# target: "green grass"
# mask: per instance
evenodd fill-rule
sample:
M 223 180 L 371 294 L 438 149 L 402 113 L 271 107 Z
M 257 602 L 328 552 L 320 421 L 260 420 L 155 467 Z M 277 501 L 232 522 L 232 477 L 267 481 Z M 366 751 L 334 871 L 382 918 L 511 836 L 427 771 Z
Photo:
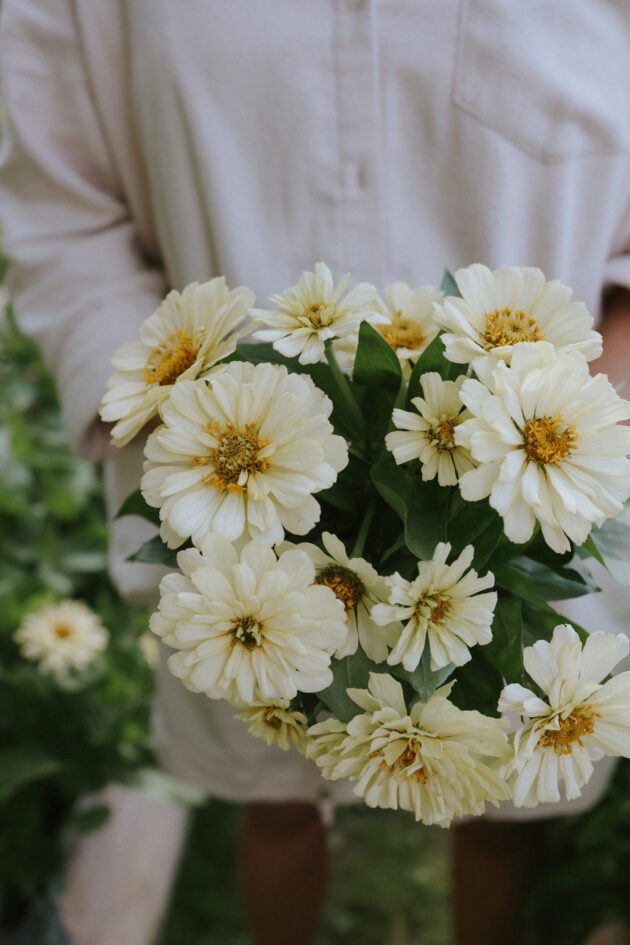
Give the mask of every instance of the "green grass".
M 373 810 L 357 807 L 340 808 L 330 839 L 333 856 L 333 872 L 318 945 L 449 945 L 449 930 L 448 833 L 439 829 L 417 826 L 409 814 Z M 236 847 L 242 812 L 239 806 L 215 801 L 198 811 L 193 820 L 170 912 L 159 945 L 252 945 L 238 894 L 236 880 Z

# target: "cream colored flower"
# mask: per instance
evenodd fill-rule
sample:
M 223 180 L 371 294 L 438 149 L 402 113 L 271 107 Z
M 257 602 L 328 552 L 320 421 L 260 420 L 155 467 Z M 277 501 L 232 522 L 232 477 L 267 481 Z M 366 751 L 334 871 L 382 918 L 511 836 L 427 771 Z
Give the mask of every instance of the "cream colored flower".
M 347 631 L 343 607 L 329 588 L 313 585 L 316 570 L 305 552 L 292 549 L 277 557 L 268 545 L 258 540 L 246 544 L 239 553 L 231 542 L 217 533 L 206 536 L 202 553 L 193 548 L 179 553 L 178 562 L 182 572 L 168 575 L 161 581 L 159 611 L 151 617 L 151 629 L 177 652 L 168 659 L 168 668 L 190 691 L 204 693 L 210 698 L 224 698 L 237 705 L 293 699 L 297 692 L 316 692 L 331 684 L 330 655 L 345 642 Z
M 574 629 L 566 623 L 556 627 L 550 642 L 541 640 L 523 651 L 524 665 L 530 676 L 547 697 L 546 701 L 519 684 L 507 685 L 501 694 L 499 709 L 504 712 L 516 713 L 524 718 L 524 725 L 516 734 L 514 740 L 514 756 L 508 771 L 515 807 L 533 807 L 540 803 L 560 801 L 559 785 L 563 782 L 565 795 L 568 800 L 578 797 L 593 772 L 593 762 L 606 755 L 630 757 L 630 672 L 625 672 L 602 683 L 620 660 L 629 654 L 629 642 L 626 636 L 595 632 L 583 644 Z
M 487 359 L 474 364 L 480 380 L 469 379 L 463 384 L 460 397 L 473 416 L 455 428 L 456 443 L 469 449 L 478 467 L 463 474 L 459 486 L 465 500 L 473 501 L 489 497 L 490 504 L 503 517 L 506 536 L 515 543 L 524 543 L 531 537 L 536 521 L 540 521 L 545 542 L 558 554 L 570 549 L 569 540 L 582 545 L 594 524 L 599 526 L 609 517 L 619 514 L 630 493 L 630 429 L 617 425 L 630 416 L 630 403 L 619 398 L 604 375 L 590 376 L 586 362 L 578 354 L 557 354 L 550 344 L 516 345 L 510 366 Z
M 253 292 L 243 286 L 229 291 L 223 276 L 202 284 L 192 283 L 181 292 L 174 290 L 169 293 L 159 307 L 140 327 L 140 341 L 123 344 L 115 354 L 112 362 L 115 372 L 109 380 L 99 413 L 104 421 L 118 421 L 111 432 L 115 446 L 122 446 L 129 442 L 150 419 L 158 414 L 160 406 L 166 401 L 175 382 L 181 378 L 190 380 L 206 375 L 216 363 L 234 351 L 238 340 L 247 330 L 243 321 L 254 300 Z
M 387 322 L 376 326 L 379 332 L 395 351 L 400 361 L 404 376 L 408 378 L 415 362 L 437 335 L 439 329 L 433 318 L 433 306 L 444 299 L 444 293 L 429 286 L 421 286 L 414 289 L 404 282 L 396 282 L 387 286 L 384 293 L 384 301 L 379 299 L 378 310 L 387 318 Z
M 232 540 L 244 537 L 259 537 L 273 545 L 283 538 L 285 529 L 298 536 L 309 532 L 320 517 L 320 507 L 312 494 L 331 486 L 349 459 L 345 439 L 334 434 L 329 418 L 333 405 L 306 375 L 289 374 L 283 366 L 234 362 L 217 369 L 207 381 L 179 381 L 162 411 L 164 424 L 149 437 L 145 451 L 147 459 L 140 488 L 149 506 L 160 507 L 160 517 L 167 526 L 162 537 L 174 548 L 190 536 L 196 545 L 212 530 Z
M 502 267 L 493 272 L 484 265 L 476 264 L 456 272 L 455 279 L 462 298 L 450 296 L 435 306 L 434 319 L 444 331 L 445 356 L 455 363 L 469 363 L 481 355 L 490 354 L 509 361 L 514 345 L 520 342 L 547 341 L 559 350 L 571 349 L 579 352 L 589 361 L 600 356 L 602 349 L 601 335 L 593 330 L 593 320 L 583 303 L 571 302 L 572 290 L 557 280 L 547 282 L 541 270 L 530 267 Z
M 509 795 L 502 771 L 509 753 L 505 720 L 486 717 L 475 711 L 460 711 L 448 699 L 453 684 L 442 687 L 425 703 L 416 703 L 408 712 L 401 684 L 389 675 L 370 674 L 368 690 L 348 689 L 349 696 L 363 711 L 344 727 L 335 719 L 310 727 L 308 753 L 328 779 L 349 778 L 357 783 L 354 791 L 371 807 L 408 810 L 414 813 L 417 821 L 448 827 L 454 817 L 483 814 L 486 802 L 496 805 Z
M 85 670 L 107 646 L 109 635 L 97 614 L 80 601 L 67 600 L 56 604 L 49 604 L 36 611 L 27 614 L 14 637 L 26 659 L 36 662 L 41 673 L 63 679 L 73 672 Z
M 401 663 L 407 671 L 413 671 L 419 664 L 427 641 L 431 656 L 431 670 L 437 670 L 451 663 L 459 667 L 471 659 L 469 646 L 487 644 L 492 639 L 491 626 L 497 598 L 496 592 L 480 593 L 493 586 L 494 578 L 491 572 L 480 578 L 474 569 L 469 570 L 474 554 L 473 545 L 468 545 L 450 565 L 446 563 L 451 549 L 450 543 L 439 543 L 431 560 L 418 562 L 418 577 L 413 581 L 406 581 L 397 573 L 385 579 L 390 589 L 388 604 L 378 604 L 372 610 L 372 619 L 379 625 L 399 620 L 406 623 L 387 660 L 390 665 Z
M 301 754 L 305 754 L 307 739 L 307 718 L 303 713 L 290 709 L 288 700 L 281 700 L 275 703 L 257 703 L 250 706 L 242 707 L 241 711 L 237 712 L 236 717 L 247 724 L 249 733 L 263 740 L 270 745 L 275 745 L 284 750 L 295 749 Z
M 313 272 L 304 271 L 296 285 L 270 297 L 276 306 L 276 310 L 253 309 L 251 314 L 260 322 L 270 327 L 255 332 L 254 339 L 273 343 L 274 348 L 287 357 L 297 357 L 301 364 L 311 364 L 324 360 L 325 342 L 334 338 L 341 338 L 357 333 L 360 322 L 366 319 L 372 323 L 384 322 L 386 318 L 377 312 L 377 291 L 371 284 L 361 283 L 346 292 L 349 279 L 349 274 L 335 287 L 330 269 L 323 263 L 316 263 Z
M 393 454 L 398 465 L 418 458 L 422 467 L 422 480 L 427 481 L 437 478 L 440 486 L 456 485 L 459 476 L 474 466 L 468 450 L 456 444 L 454 434 L 455 428 L 470 415 L 464 408 L 458 395 L 465 377 L 461 377 L 454 381 L 444 381 L 437 372 L 429 372 L 421 375 L 420 382 L 425 398 L 415 397 L 411 402 L 417 412 L 411 412 L 396 408 L 393 412 L 393 422 L 400 432 L 390 432 L 385 438 L 386 446 Z
M 370 608 L 379 602 L 387 600 L 388 588 L 385 580 L 364 558 L 349 558 L 344 546 L 338 537 L 328 532 L 323 532 L 322 539 L 325 551 L 311 543 L 302 543 L 294 547 L 306 552 L 316 568 L 315 584 L 329 586 L 344 605 L 349 630 L 346 644 L 334 655 L 338 658 L 354 654 L 360 645 L 369 658 L 377 663 L 384 661 L 388 653 L 388 645 L 393 645 L 400 632 L 400 625 L 396 623 L 382 627 L 375 624 L 370 615 Z M 288 543 L 279 548 L 289 547 Z

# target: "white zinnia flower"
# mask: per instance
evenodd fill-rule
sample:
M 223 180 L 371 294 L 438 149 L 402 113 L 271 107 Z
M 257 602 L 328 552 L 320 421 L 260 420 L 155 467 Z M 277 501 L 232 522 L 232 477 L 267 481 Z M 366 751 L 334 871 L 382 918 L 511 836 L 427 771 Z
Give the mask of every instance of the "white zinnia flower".
M 551 642 L 540 640 L 523 651 L 525 670 L 547 697 L 546 701 L 519 684 L 507 685 L 501 694 L 499 709 L 504 712 L 517 713 L 527 721 L 514 737 L 514 756 L 507 773 L 512 785 L 514 804 L 518 807 L 532 807 L 544 802 L 560 801 L 559 783 L 564 782 L 564 794 L 568 800 L 578 797 L 594 771 L 592 763 L 605 755 L 630 757 L 630 672 L 624 672 L 605 683 L 601 682 L 630 650 L 627 636 L 596 632 L 590 635 L 584 645 L 573 628 L 566 623 L 555 627 Z
M 210 698 L 225 698 L 237 705 L 293 699 L 297 692 L 317 692 L 331 684 L 330 656 L 345 642 L 347 631 L 343 607 L 328 587 L 314 586 L 315 568 L 305 552 L 292 549 L 277 557 L 269 546 L 260 540 L 247 543 L 239 553 L 231 542 L 217 533 L 206 537 L 202 554 L 193 548 L 179 553 L 178 562 L 182 572 L 167 575 L 161 582 L 159 611 L 151 617 L 151 629 L 178 652 L 168 659 L 168 669 L 192 691 L 204 693 Z
M 263 740 L 270 745 L 275 745 L 284 750 L 294 748 L 301 754 L 305 754 L 307 741 L 307 717 L 301 712 L 290 709 L 288 700 L 280 700 L 275 703 L 258 702 L 250 706 L 239 707 L 240 711 L 236 714 L 236 718 L 246 723 L 251 734 Z
M 277 306 L 276 310 L 253 309 L 251 313 L 256 319 L 271 327 L 255 332 L 254 338 L 261 341 L 273 342 L 273 347 L 286 357 L 298 357 L 300 364 L 311 364 L 324 360 L 325 342 L 333 338 L 342 338 L 357 332 L 360 322 L 367 319 L 372 323 L 384 322 L 385 318 L 377 312 L 377 295 L 375 287 L 367 283 L 359 283 L 346 293 L 349 277 L 348 273 L 335 288 L 330 269 L 322 262 L 315 264 L 314 272 L 304 271 L 296 285 L 287 289 L 281 294 L 273 294 L 270 299 Z
M 509 751 L 506 733 L 507 721 L 483 716 L 479 712 L 458 710 L 448 699 L 453 684 L 442 687 L 425 703 L 416 703 L 408 712 L 400 683 L 388 675 L 370 674 L 368 690 L 348 689 L 349 696 L 364 712 L 356 716 L 344 727 L 335 719 L 310 727 L 308 753 L 328 779 L 349 778 L 357 783 L 355 791 L 371 807 L 408 810 L 414 813 L 416 820 L 445 827 L 457 816 L 483 814 L 487 800 L 496 806 L 510 795 L 501 772 Z
M 229 291 L 223 276 L 203 284 L 191 283 L 181 292 L 171 291 L 158 308 L 139 328 L 140 340 L 123 344 L 115 354 L 112 361 L 115 372 L 108 382 L 101 406 L 100 415 L 104 421 L 118 421 L 112 431 L 112 440 L 116 446 L 125 446 L 150 419 L 158 414 L 159 408 L 167 399 L 175 382 L 182 378 L 191 380 L 207 374 L 216 363 L 234 351 L 238 340 L 245 332 L 244 319 L 255 298 L 249 288 L 239 287 Z
M 557 354 L 550 344 L 516 345 L 510 366 L 487 359 L 474 364 L 481 381 L 470 379 L 463 384 L 460 395 L 473 417 L 459 425 L 455 432 L 456 443 L 469 449 L 479 468 L 464 473 L 460 480 L 460 490 L 465 500 L 474 501 L 489 497 L 490 504 L 504 519 L 506 536 L 516 544 L 528 541 L 538 519 L 547 545 L 560 554 L 570 548 L 569 540 L 581 545 L 588 536 L 593 523 L 599 526 L 609 517 L 619 514 L 630 493 L 630 429 L 615 425 L 630 417 L 630 403 L 621 399 L 603 374 L 591 378 L 585 359 L 573 353 Z
M 388 604 L 378 604 L 371 610 L 372 619 L 379 625 L 401 620 L 406 623 L 388 658 L 389 665 L 402 664 L 406 671 L 413 671 L 419 665 L 427 640 L 430 650 L 432 671 L 452 663 L 458 667 L 471 659 L 470 646 L 488 644 L 492 638 L 491 627 L 497 596 L 496 592 L 480 593 L 493 586 L 494 578 L 491 572 L 480 578 L 474 569 L 468 570 L 474 556 L 473 545 L 468 545 L 450 565 L 446 563 L 452 546 L 448 543 L 438 543 L 432 560 L 418 562 L 418 578 L 408 582 L 397 573 L 385 579 L 390 589 Z
M 282 540 L 285 529 L 298 536 L 309 532 L 320 517 L 320 506 L 311 494 L 330 487 L 349 460 L 345 439 L 334 434 L 329 418 L 333 404 L 305 375 L 289 374 L 284 366 L 235 362 L 217 369 L 207 381 L 178 382 L 163 410 L 164 425 L 150 435 L 144 452 L 147 459 L 140 488 L 149 506 L 160 507 L 160 516 L 167 527 L 162 536 L 172 548 L 190 536 L 196 545 L 209 531 L 217 531 L 232 540 L 244 537 L 260 537 L 271 544 Z
M 464 376 L 454 381 L 444 381 L 436 371 L 422 374 L 420 381 L 424 398 L 416 397 L 411 402 L 417 412 L 411 412 L 396 408 L 393 412 L 393 422 L 400 432 L 390 432 L 385 438 L 386 446 L 393 454 L 398 465 L 418 458 L 422 467 L 422 480 L 427 481 L 437 477 L 440 486 L 456 485 L 459 476 L 474 466 L 468 450 L 456 444 L 454 434 L 455 428 L 471 414 L 463 408 L 459 395 Z
M 316 568 L 315 583 L 330 587 L 344 605 L 349 631 L 346 644 L 334 655 L 338 658 L 354 654 L 360 645 L 369 658 L 377 663 L 384 661 L 388 653 L 388 644 L 392 646 L 401 631 L 398 623 L 382 627 L 376 625 L 370 615 L 370 608 L 379 602 L 387 600 L 388 588 L 385 579 L 379 575 L 369 562 L 362 558 L 349 558 L 341 539 L 325 531 L 321 537 L 325 551 L 310 543 L 302 543 L 294 547 L 306 552 Z
M 433 318 L 433 304 L 443 301 L 444 293 L 429 286 L 421 286 L 414 289 L 404 282 L 396 282 L 387 286 L 384 293 L 385 300 L 378 299 L 378 309 L 386 318 L 388 322 L 377 325 L 377 330 L 396 352 L 402 366 L 404 376 L 408 378 L 415 362 L 437 335 L 439 329 Z
M 560 350 L 572 349 L 580 352 L 589 361 L 600 356 L 602 349 L 601 335 L 593 330 L 593 320 L 584 304 L 571 301 L 572 290 L 557 280 L 547 282 L 541 270 L 530 267 L 502 267 L 493 272 L 484 265 L 476 264 L 456 272 L 455 279 L 462 298 L 450 296 L 435 306 L 434 319 L 444 331 L 445 356 L 455 363 L 469 363 L 481 355 L 490 354 L 509 361 L 514 345 L 520 342 L 547 341 Z
M 37 662 L 41 673 L 63 679 L 73 671 L 84 671 L 107 646 L 109 635 L 96 613 L 79 601 L 67 600 L 59 603 L 46 605 L 34 612 L 28 613 L 13 638 L 20 644 L 22 655 L 27 659 Z

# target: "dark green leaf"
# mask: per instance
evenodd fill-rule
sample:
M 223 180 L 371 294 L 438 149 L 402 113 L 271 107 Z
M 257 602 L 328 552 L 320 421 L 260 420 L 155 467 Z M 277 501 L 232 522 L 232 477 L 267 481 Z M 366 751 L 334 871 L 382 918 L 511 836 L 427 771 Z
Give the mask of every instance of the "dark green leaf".
M 399 360 L 394 350 L 388 343 L 366 320 L 360 324 L 359 341 L 353 371 L 353 381 L 358 384 L 362 384 L 371 389 L 375 387 L 382 387 L 396 394 L 399 390 L 402 378 L 402 373 Z
M 497 669 L 505 680 L 510 683 L 523 681 L 523 665 L 522 656 L 523 644 L 522 621 L 522 605 L 520 600 L 505 598 L 500 598 L 497 603 L 492 626 L 492 641 L 483 647 L 483 654 L 486 660 Z
M 405 540 L 410 551 L 420 559 L 428 559 L 432 557 L 436 546 L 440 541 L 445 541 L 447 536 L 447 512 L 448 490 L 440 487 L 433 482 L 422 482 L 418 476 L 413 484 L 408 498 L 405 522 Z
M 363 710 L 353 702 L 347 694 L 347 688 L 367 689 L 369 680 L 369 673 L 374 672 L 385 671 L 369 659 L 362 650 L 358 649 L 356 653 L 342 659 L 332 661 L 333 683 L 318 694 L 320 699 L 338 719 L 346 723 Z
M 522 556 L 513 559 L 510 563 L 511 569 L 528 578 L 534 586 L 540 598 L 544 601 L 554 601 L 574 598 L 599 591 L 587 569 L 579 559 L 575 559 L 570 568 L 559 568 L 553 571 L 546 565 L 528 557 Z
M 140 517 L 149 521 L 154 524 L 159 525 L 159 509 L 150 507 L 146 502 L 141 494 L 140 490 L 136 490 L 127 497 L 114 518 L 118 519 L 122 517 L 131 515 Z
M 497 707 L 500 693 L 503 687 L 503 680 L 501 674 L 484 656 L 483 651 L 487 648 L 475 646 L 471 651 L 472 661 L 457 669 L 456 682 L 452 692 L 451 699 L 455 705 L 464 710 L 475 710 L 490 716 L 496 716 L 500 714 Z
M 412 485 L 412 477 L 407 468 L 396 465 L 391 453 L 385 450 L 370 469 L 370 477 L 376 489 L 386 503 L 392 507 L 404 523 L 407 513 L 407 506 Z
M 71 822 L 72 827 L 80 833 L 88 833 L 98 829 L 104 825 L 108 818 L 110 813 L 110 809 L 107 805 L 97 804 L 78 810 L 74 815 Z
M 464 502 L 463 507 L 452 500 L 460 494 L 454 491 L 453 498 L 449 504 L 449 511 L 455 506 L 456 512 L 452 516 L 449 526 L 449 535 L 453 548 L 453 555 L 459 555 L 465 546 L 472 544 L 475 551 L 473 566 L 479 571 L 487 565 L 490 558 L 497 548 L 504 533 L 503 521 L 496 511 L 489 506 L 488 502 L 484 500 L 477 502 Z
M 59 772 L 63 767 L 61 762 L 37 748 L 15 747 L 0 751 L 0 802 L 4 803 L 19 790 L 29 784 L 39 781 Z
M 569 623 L 577 632 L 584 642 L 588 637 L 587 631 L 573 620 L 569 621 L 563 616 L 549 606 L 533 606 L 525 601 L 522 606 L 523 632 L 523 646 L 531 646 L 539 639 L 550 640 L 554 630 L 559 624 Z
M 134 554 L 130 556 L 127 560 L 140 563 L 161 564 L 170 567 L 177 568 L 177 550 L 169 549 L 159 536 L 155 536 L 143 544 Z
M 433 671 L 430 667 L 430 650 L 426 645 L 418 667 L 412 671 L 405 670 L 401 664 L 387 667 L 387 671 L 393 676 L 408 683 L 413 690 L 418 702 L 426 702 L 433 694 L 452 674 L 455 668 L 451 663 L 441 669 Z
M 630 586 L 630 503 L 627 503 L 625 512 L 617 518 L 608 520 L 601 528 L 593 528 L 584 546 L 597 560 L 604 565 L 612 576 L 620 583 L 626 586 Z

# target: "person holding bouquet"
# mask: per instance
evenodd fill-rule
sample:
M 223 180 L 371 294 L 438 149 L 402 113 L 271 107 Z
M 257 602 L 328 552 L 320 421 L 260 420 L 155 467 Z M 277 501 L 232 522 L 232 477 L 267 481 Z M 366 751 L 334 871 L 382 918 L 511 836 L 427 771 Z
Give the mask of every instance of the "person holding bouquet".
M 624 379 L 630 354 L 630 238 L 628 158 L 630 133 L 619 117 L 630 102 L 630 87 L 620 71 L 630 36 L 630 15 L 613 2 L 516 9 L 498 0 L 439 1 L 318 0 L 297 6 L 289 0 L 256 6 L 242 0 L 185 3 L 4 0 L 0 24 L 5 116 L 0 203 L 18 321 L 40 344 L 58 384 L 68 430 L 76 448 L 103 459 L 112 516 L 141 479 L 144 433 L 118 430 L 124 448 L 113 452 L 98 410 L 115 352 L 132 339 L 171 288 L 185 297 L 186 285 L 213 281 L 204 304 L 220 311 L 266 310 L 265 298 L 283 286 L 294 301 L 303 287 L 295 274 L 312 272 L 323 297 L 311 299 L 311 326 L 332 292 L 341 307 L 342 292 L 315 262 L 325 259 L 335 275 L 396 287 L 379 304 L 353 287 L 352 306 L 365 312 L 395 351 L 407 350 L 412 364 L 439 329 L 427 327 L 426 310 L 443 301 L 437 288 L 445 265 L 459 271 L 480 259 L 478 304 L 501 263 L 538 268 L 567 285 L 598 319 L 606 360 L 592 362 L 616 383 Z M 246 904 L 259 945 L 313 942 L 328 869 L 322 811 L 353 796 L 348 783 L 323 781 L 311 761 L 252 739 L 229 705 L 190 693 L 163 667 L 156 697 L 156 746 L 166 767 L 212 795 L 248 803 L 241 857 Z M 535 856 L 536 829 L 513 821 L 513 810 L 503 806 L 499 821 L 454 827 L 457 945 L 517 941 L 514 915 Z M 127 561 L 151 529 L 125 519 L 112 523 L 111 570 L 124 596 L 157 605 L 159 568 Z M 149 346 L 142 367 L 145 383 L 163 385 L 194 366 L 199 355 L 182 334 Z M 624 631 L 629 596 L 608 585 L 591 603 L 579 605 L 580 623 L 593 630 Z M 493 346 L 540 339 L 535 324 L 520 310 L 495 312 Z M 579 801 L 535 808 L 533 818 L 588 808 L 604 790 L 608 772 L 600 765 Z M 546 309 L 562 304 L 567 329 L 584 314 L 554 282 Z M 138 400 L 138 432 L 152 413 L 144 400 Z

